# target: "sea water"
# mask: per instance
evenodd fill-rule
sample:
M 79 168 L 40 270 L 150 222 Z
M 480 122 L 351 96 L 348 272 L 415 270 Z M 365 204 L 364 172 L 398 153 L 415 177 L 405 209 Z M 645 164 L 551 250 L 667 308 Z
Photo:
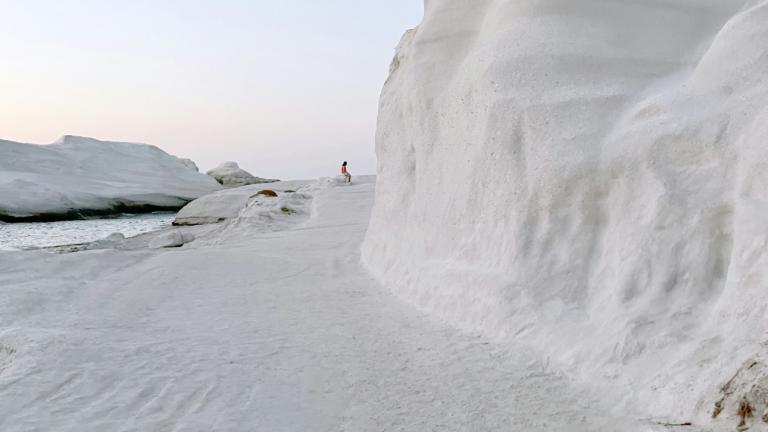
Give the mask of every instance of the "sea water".
M 176 213 L 168 212 L 156 212 L 144 214 L 127 214 L 116 218 L 50 222 L 0 224 L 0 250 L 9 250 L 56 246 L 85 243 L 102 239 L 114 233 L 122 233 L 125 237 L 129 237 L 144 233 L 158 230 L 170 226 Z

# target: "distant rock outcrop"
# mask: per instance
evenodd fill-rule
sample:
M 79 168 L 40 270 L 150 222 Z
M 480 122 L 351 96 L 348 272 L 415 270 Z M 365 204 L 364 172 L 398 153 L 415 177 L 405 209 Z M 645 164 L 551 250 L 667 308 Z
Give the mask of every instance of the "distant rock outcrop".
M 265 183 L 270 183 L 278 181 L 273 179 L 266 179 L 254 176 L 248 172 L 240 168 L 236 162 L 225 162 L 217 167 L 207 172 L 208 175 L 214 178 L 217 182 L 226 187 L 237 187 L 254 184 Z
M 75 219 L 111 214 L 160 210 L 176 210 L 200 196 L 219 190 L 221 186 L 207 176 L 200 173 L 192 161 L 175 157 L 154 146 L 143 144 L 101 141 L 96 139 L 72 136 L 64 136 L 51 145 L 34 145 L 0 140 L 0 220 L 10 222 Z

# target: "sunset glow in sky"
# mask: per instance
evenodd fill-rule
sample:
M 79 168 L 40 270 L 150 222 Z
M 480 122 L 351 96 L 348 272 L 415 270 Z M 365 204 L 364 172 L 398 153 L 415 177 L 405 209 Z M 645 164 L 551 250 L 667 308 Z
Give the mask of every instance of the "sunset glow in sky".
M 396 45 L 405 30 L 418 24 L 422 13 L 422 0 L 390 0 L 382 3 L 356 0 L 170 0 L 162 1 L 46 0 L 0 1 L 0 139 L 46 144 L 65 134 L 88 136 L 101 139 L 156 144 L 170 153 L 194 159 L 203 170 L 232 159 L 255 175 L 288 179 L 336 174 L 340 160 L 349 160 L 352 173 L 375 173 L 374 139 L 378 96 Z

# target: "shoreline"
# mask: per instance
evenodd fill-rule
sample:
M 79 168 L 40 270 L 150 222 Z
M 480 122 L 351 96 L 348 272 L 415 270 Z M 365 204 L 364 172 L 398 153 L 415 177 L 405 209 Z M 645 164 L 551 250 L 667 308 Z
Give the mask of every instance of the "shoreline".
M 64 212 L 50 212 L 42 213 L 30 216 L 13 216 L 6 214 L 0 213 L 0 222 L 9 224 L 26 223 L 34 223 L 76 221 L 103 219 L 118 219 L 121 215 L 128 214 L 140 215 L 161 212 L 177 212 L 193 200 L 191 199 L 185 201 L 182 205 L 165 206 L 146 204 L 140 204 L 118 203 L 106 209 L 74 209 Z

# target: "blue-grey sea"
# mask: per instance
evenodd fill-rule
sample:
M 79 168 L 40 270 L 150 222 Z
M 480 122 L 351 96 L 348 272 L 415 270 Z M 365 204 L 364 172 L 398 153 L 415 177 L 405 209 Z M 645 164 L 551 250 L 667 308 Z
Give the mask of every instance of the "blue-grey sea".
M 0 224 L 0 250 L 9 250 L 56 246 L 84 243 L 99 240 L 118 232 L 128 237 L 165 228 L 171 225 L 175 214 L 171 212 L 157 212 L 152 213 L 133 215 L 126 215 L 116 218 L 53 222 Z

